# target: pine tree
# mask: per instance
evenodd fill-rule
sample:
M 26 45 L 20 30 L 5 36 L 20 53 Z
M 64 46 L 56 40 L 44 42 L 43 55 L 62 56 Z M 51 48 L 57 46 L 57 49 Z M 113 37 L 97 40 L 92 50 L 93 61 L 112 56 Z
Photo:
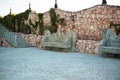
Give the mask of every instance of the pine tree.
M 102 4 L 107 4 L 107 1 L 106 0 L 102 0 Z
M 55 0 L 55 3 L 54 8 L 58 8 L 57 1 L 58 0 Z

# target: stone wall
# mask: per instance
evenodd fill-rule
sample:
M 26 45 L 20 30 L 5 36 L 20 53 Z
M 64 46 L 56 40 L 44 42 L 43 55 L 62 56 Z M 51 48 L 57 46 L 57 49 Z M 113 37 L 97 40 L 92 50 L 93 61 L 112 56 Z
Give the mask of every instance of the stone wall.
M 110 22 L 113 22 L 115 24 L 120 24 L 120 6 L 104 5 L 98 5 L 94 6 L 90 8 L 75 12 L 66 11 L 59 9 L 55 9 L 57 15 L 58 13 L 60 18 L 64 18 L 66 23 L 66 26 L 64 27 L 60 27 L 63 29 L 61 30 L 67 31 L 71 29 L 75 29 L 77 33 L 77 37 L 78 39 L 87 40 L 98 40 L 98 41 L 102 39 L 102 30 L 105 28 L 109 28 L 110 26 Z M 34 12 L 31 12 L 29 15 L 28 20 L 27 20 L 24 22 L 28 25 L 30 25 L 29 21 L 30 19 L 33 24 L 34 24 L 39 21 L 38 14 Z M 50 18 L 49 11 L 48 11 L 44 13 L 43 14 L 43 21 L 44 25 L 50 25 Z M 39 32 L 39 25 L 36 30 L 38 31 L 34 32 L 34 29 L 33 32 L 33 33 L 37 33 Z M 33 29 L 31 25 L 30 28 Z
M 31 34 L 27 34 L 19 33 L 23 38 L 23 39 L 29 43 L 33 46 L 36 47 L 40 47 L 41 36 L 39 35 Z
M 99 44 L 100 46 L 100 41 L 88 40 L 77 40 L 76 43 L 76 47 L 79 52 L 90 53 L 95 54 L 99 53 L 98 50 Z M 26 34 L 18 33 L 29 43 L 33 45 L 31 46 L 40 47 L 40 42 L 42 38 L 42 36 L 33 34 Z
M 96 53 L 95 54 L 99 53 L 98 50 L 99 44 L 100 46 L 100 41 L 86 40 L 77 40 L 76 45 L 77 50 L 80 52 L 89 53 L 94 53 L 92 54 Z M 19 33 L 25 40 L 33 46 L 38 47 L 40 47 L 40 43 L 42 36 L 33 34 L 27 34 Z M 0 37 L 0 46 L 8 47 L 12 47 L 10 45 L 4 38 Z M 2 45 L 1 42 L 1 41 L 3 41 Z
M 4 38 L 0 36 L 0 46 L 8 47 L 12 47 L 11 46 Z
M 77 33 L 77 38 L 79 39 L 76 43 L 76 48 L 77 48 L 79 52 L 94 53 L 98 53 L 98 46 L 100 45 L 100 41 L 102 38 L 102 31 L 105 27 L 106 28 L 110 27 L 110 22 L 113 22 L 115 24 L 120 24 L 120 6 L 104 5 L 96 5 L 96 6 L 76 12 L 64 11 L 65 10 L 56 9 L 56 13 L 60 15 L 60 18 L 64 18 L 66 22 L 66 26 L 61 28 L 63 29 L 62 30 L 66 31 L 71 29 L 75 29 Z M 41 36 L 40 35 L 28 34 L 22 34 L 20 33 L 25 40 L 34 46 L 39 47 L 40 45 Z M 50 19 L 49 12 L 45 12 L 43 16 L 43 19 L 44 25 L 50 25 Z M 38 19 L 38 18 L 37 14 L 31 13 L 30 12 L 29 19 L 31 19 L 33 24 L 34 23 L 39 20 Z M 29 25 L 29 21 L 24 22 Z
M 21 35 L 24 40 L 30 44 L 35 47 L 40 47 L 41 36 L 39 35 L 31 34 L 27 34 L 19 33 L 17 34 Z M 0 46 L 7 47 L 13 47 L 2 37 L 0 37 Z
M 76 45 L 77 50 L 80 52 L 89 53 L 98 54 L 99 52 L 98 53 L 98 48 L 100 44 L 100 41 L 86 40 L 77 40 Z
M 102 38 L 102 29 L 110 27 L 110 23 L 111 21 L 116 24 L 119 23 L 120 25 L 120 6 L 104 5 L 98 5 L 94 6 L 90 8 L 86 9 L 76 12 L 71 12 L 58 9 L 56 9 L 56 13 L 60 15 L 60 17 L 65 19 L 67 25 L 62 29 L 65 30 L 65 31 L 71 29 L 75 28 L 73 29 L 75 29 L 77 33 L 77 37 L 80 39 L 89 40 L 87 39 L 92 40 L 101 40 Z M 50 19 L 49 12 L 45 12 L 43 18 L 44 16 L 44 24 L 48 25 L 49 23 L 50 25 Z
M 76 43 L 76 47 L 79 52 L 92 53 L 94 54 L 95 52 L 96 54 L 99 53 L 98 50 L 99 44 L 100 46 L 100 41 L 88 40 L 77 40 Z M 29 34 L 24 34 L 20 33 L 21 36 L 22 34 L 22 37 L 29 43 L 33 45 L 31 46 L 40 47 L 40 42 L 42 38 L 43 37 L 39 35 Z

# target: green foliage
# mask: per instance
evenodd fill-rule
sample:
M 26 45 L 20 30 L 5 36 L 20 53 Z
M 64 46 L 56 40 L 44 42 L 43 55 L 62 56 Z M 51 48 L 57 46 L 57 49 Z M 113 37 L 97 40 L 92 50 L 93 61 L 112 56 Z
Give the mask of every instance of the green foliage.
M 56 23 L 57 23 L 57 18 L 56 14 L 55 9 L 51 8 L 49 12 L 50 16 L 51 26 L 50 30 L 52 33 L 56 32 L 58 27 Z
M 4 16 L 4 18 L 2 18 L 0 22 L 5 25 L 7 29 L 11 31 L 15 31 L 15 26 L 14 28 L 15 21 L 14 23 L 15 15 L 8 14 L 10 15 Z
M 8 29 L 12 31 L 19 32 L 27 33 L 29 31 L 25 31 L 29 28 L 27 27 L 29 26 L 25 25 L 24 21 L 28 19 L 29 12 L 32 10 L 26 10 L 25 12 L 17 14 L 17 15 L 10 14 L 4 17 L 0 22 L 5 25 Z M 16 27 L 17 27 L 17 28 L 16 29 Z
M 44 25 L 43 29 L 46 30 L 50 30 L 51 26 L 52 25 Z
M 64 18 L 59 18 L 59 15 L 57 16 L 58 20 L 57 18 L 57 23 L 62 26 L 65 26 L 66 25 L 65 20 Z
M 4 19 L 2 18 L 4 17 L 0 16 L 0 20 Z
M 51 8 L 49 12 L 50 16 L 50 21 L 51 21 L 50 23 L 52 24 L 48 25 L 44 25 L 43 20 L 43 13 L 40 13 L 38 14 L 39 20 L 37 23 L 36 21 L 34 25 L 30 19 L 27 25 L 25 22 L 25 20 L 28 20 L 29 14 L 31 11 L 31 9 L 29 9 L 24 12 L 20 13 L 16 15 L 10 14 L 3 17 L 0 16 L 0 23 L 4 24 L 7 28 L 8 29 L 11 31 L 17 32 L 28 33 L 32 33 L 41 34 L 41 35 L 43 34 L 45 29 L 49 29 L 52 33 L 56 32 L 58 28 L 58 25 L 65 26 L 66 24 L 64 18 L 60 18 L 58 14 L 57 16 L 54 8 Z
M 28 18 L 28 16 L 31 11 L 31 9 L 29 9 L 25 11 L 23 15 L 26 21 Z
M 42 35 L 44 33 L 43 20 L 43 14 L 41 13 L 38 14 L 39 20 L 39 22 L 38 22 L 40 29 L 40 34 Z
M 115 24 L 112 22 L 110 22 L 110 27 L 113 26 L 114 26 L 116 34 L 119 35 L 120 33 L 120 24 Z
M 52 33 L 56 32 L 58 28 L 58 25 L 65 26 L 66 25 L 65 20 L 64 18 L 60 18 L 59 15 L 56 15 L 55 9 L 51 8 L 49 12 L 50 14 L 51 25 L 50 30 Z
M 31 27 L 32 26 L 28 26 L 30 27 L 30 31 L 33 32 L 35 31 L 34 26 L 35 28 L 34 23 L 33 25 L 31 19 L 29 19 L 29 24 L 33 26 Z
M 16 21 L 18 28 L 18 32 L 24 32 L 22 33 L 26 32 L 25 29 L 24 19 L 25 21 L 27 17 L 26 14 L 22 13 L 18 14 L 16 17 Z
M 2 17 L 0 15 L 0 24 L 2 21 Z

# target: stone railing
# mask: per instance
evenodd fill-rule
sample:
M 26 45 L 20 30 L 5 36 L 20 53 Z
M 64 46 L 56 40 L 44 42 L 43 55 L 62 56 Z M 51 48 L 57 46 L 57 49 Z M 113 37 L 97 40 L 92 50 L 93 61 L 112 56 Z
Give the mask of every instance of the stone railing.
M 23 47 L 21 48 L 27 47 L 31 47 L 31 45 L 29 44 L 18 34 L 17 33 L 8 31 L 6 27 L 5 29 L 5 26 L 1 24 L 0 25 L 0 36 L 6 40 L 12 47 L 20 48 Z M 2 41 L 1 43 L 3 43 Z

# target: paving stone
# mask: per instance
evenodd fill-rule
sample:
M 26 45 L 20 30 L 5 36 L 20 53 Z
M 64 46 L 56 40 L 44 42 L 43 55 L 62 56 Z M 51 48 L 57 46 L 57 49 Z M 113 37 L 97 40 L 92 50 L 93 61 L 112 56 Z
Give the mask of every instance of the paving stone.
M 44 50 L 37 48 L 10 48 L 0 47 L 0 80 L 120 80 L 120 59 L 106 57 L 102 57 L 101 55 L 90 54 L 84 53 L 64 52 L 59 52 Z

